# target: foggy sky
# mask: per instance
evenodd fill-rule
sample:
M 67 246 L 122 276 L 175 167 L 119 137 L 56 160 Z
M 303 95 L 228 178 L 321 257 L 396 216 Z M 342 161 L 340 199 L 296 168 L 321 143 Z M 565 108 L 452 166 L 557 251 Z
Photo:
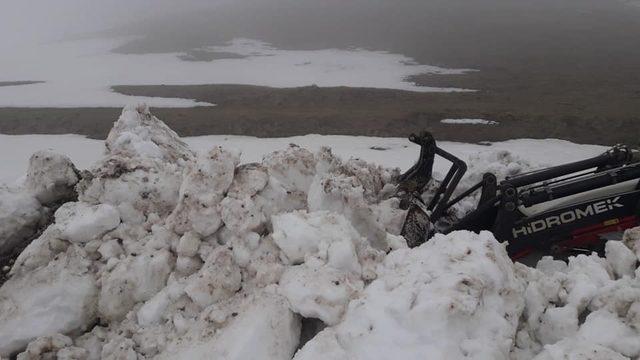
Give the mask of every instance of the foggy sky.
M 269 42 L 280 48 L 295 49 L 315 49 L 360 47 L 403 54 L 425 64 L 484 69 L 509 67 L 518 72 L 554 67 L 560 72 L 579 70 L 587 73 L 598 67 L 615 65 L 630 68 L 640 60 L 640 48 L 636 45 L 640 30 L 640 8 L 624 4 L 635 0 L 0 0 L 0 46 L 5 50 L 23 43 L 54 40 L 98 32 L 103 35 L 136 35 L 140 38 L 116 50 L 127 53 L 164 52 L 185 51 L 202 46 L 218 45 L 237 37 L 246 37 Z
M 7 46 L 17 46 L 21 43 L 32 41 L 42 41 L 57 40 L 71 36 L 75 36 L 125 25 L 137 20 L 159 18 L 204 9 L 212 9 L 219 4 L 232 0 L 80 0 L 0 0 L 0 45 Z

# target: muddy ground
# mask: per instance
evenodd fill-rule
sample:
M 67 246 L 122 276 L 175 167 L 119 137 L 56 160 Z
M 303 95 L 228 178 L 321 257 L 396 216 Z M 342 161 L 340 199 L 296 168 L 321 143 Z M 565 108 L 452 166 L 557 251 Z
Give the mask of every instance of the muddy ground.
M 640 125 L 640 89 L 631 84 L 626 87 L 606 88 L 587 83 L 580 89 L 560 89 L 561 85 L 555 86 L 559 91 L 545 91 L 545 87 L 514 88 L 505 80 L 501 82 L 489 78 L 491 74 L 478 72 L 463 76 L 430 76 L 418 80 L 432 85 L 455 86 L 479 89 L 474 93 L 419 93 L 393 90 L 354 88 L 327 88 L 309 87 L 285 89 L 251 86 L 229 85 L 179 86 L 138 86 L 116 87 L 117 92 L 134 95 L 192 98 L 217 104 L 217 106 L 186 109 L 153 109 L 154 113 L 182 136 L 191 136 L 211 134 L 231 134 L 270 137 L 301 135 L 310 133 L 401 137 L 423 129 L 431 130 L 439 139 L 470 142 L 503 140 L 514 138 L 559 138 L 581 143 L 607 144 L 624 143 L 635 145 L 639 143 Z M 36 108 L 0 108 L 0 134 L 48 134 L 77 133 L 100 139 L 104 139 L 121 110 L 113 108 L 40 109 Z M 444 118 L 482 118 L 500 122 L 498 126 L 460 125 L 447 125 L 439 122 Z

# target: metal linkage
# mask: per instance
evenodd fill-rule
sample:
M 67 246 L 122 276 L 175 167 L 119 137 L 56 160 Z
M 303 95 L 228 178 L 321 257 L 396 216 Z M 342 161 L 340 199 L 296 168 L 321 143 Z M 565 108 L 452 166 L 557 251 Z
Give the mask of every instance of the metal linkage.
M 508 177 L 505 181 L 517 188 L 530 185 L 583 171 L 594 168 L 598 168 L 598 171 L 603 171 L 611 168 L 620 166 L 633 161 L 633 153 L 627 146 L 617 145 L 606 152 L 602 154 L 592 158 L 557 166 L 526 173 L 511 177 Z
M 448 208 L 449 201 L 454 191 L 467 170 L 467 166 L 466 163 L 448 152 L 440 148 L 436 148 L 436 154 L 453 163 L 449 171 L 437 190 L 430 203 L 427 209 L 432 210 L 431 218 L 433 222 L 441 217 Z

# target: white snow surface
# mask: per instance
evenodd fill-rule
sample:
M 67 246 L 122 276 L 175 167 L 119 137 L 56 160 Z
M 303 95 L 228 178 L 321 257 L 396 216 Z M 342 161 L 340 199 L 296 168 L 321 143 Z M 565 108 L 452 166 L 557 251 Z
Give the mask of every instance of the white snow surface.
M 439 122 L 446 124 L 458 124 L 483 125 L 497 125 L 500 123 L 495 121 L 482 119 L 443 119 Z
M 52 170 L 38 160 L 31 163 L 44 171 L 29 170 L 42 178 L 36 184 L 66 184 L 64 173 L 79 176 L 77 200 L 63 204 L 48 227 L 21 252 L 0 290 L 0 356 L 24 359 L 322 359 L 513 359 L 623 359 L 640 357 L 640 227 L 626 232 L 623 241 L 607 243 L 605 257 L 580 255 L 563 262 L 544 257 L 535 268 L 513 263 L 491 233 L 458 232 L 436 236 L 419 247 L 409 250 L 399 233 L 404 214 L 393 196 L 398 170 L 355 159 L 343 160 L 336 153 L 376 154 L 389 165 L 417 149 L 404 148 L 399 139 L 386 139 L 387 152 L 368 149 L 373 144 L 380 145 L 381 139 L 309 136 L 296 139 L 310 148 L 286 144 L 283 140 L 213 137 L 182 140 L 143 106 L 126 108 L 109 135 L 103 156 L 85 171 L 66 173 L 67 160 Z M 502 178 L 544 164 L 546 151 L 555 154 L 554 162 L 599 152 L 601 148 L 554 141 L 520 140 L 484 146 L 448 143 L 444 146 L 471 161 L 466 182 L 474 181 L 488 168 Z M 15 185 L 10 196 L 0 193 L 0 200 L 16 203 L 23 196 L 36 210 L 45 208 L 28 188 Z M 322 323 L 318 333 L 305 326 L 312 318 Z M 318 147 L 328 140 L 336 142 L 335 150 Z M 548 144 L 534 158 L 531 149 Z M 251 151 L 243 156 L 230 144 Z M 455 210 L 464 213 L 466 203 Z
M 138 54 L 119 54 L 110 51 L 131 40 L 127 38 L 71 40 L 31 44 L 27 42 L 13 46 L 0 57 L 0 81 L 13 81 L 36 80 L 44 82 L 35 84 L 0 87 L 0 107 L 120 107 L 124 104 L 137 101 L 143 101 L 155 107 L 189 107 L 214 105 L 189 99 L 129 96 L 113 92 L 110 86 L 119 85 L 188 85 L 211 84 L 240 84 L 279 87 L 294 87 L 315 85 L 324 87 L 339 86 L 387 88 L 426 92 L 469 91 L 464 89 L 428 87 L 419 86 L 406 80 L 410 76 L 426 73 L 441 74 L 462 74 L 469 70 L 461 69 L 449 69 L 433 66 L 416 64 L 412 59 L 400 54 L 359 49 L 289 50 L 280 50 L 260 41 L 248 39 L 235 39 L 224 45 L 209 47 L 197 50 L 237 54 L 241 58 L 221 59 L 210 61 L 183 61 L 180 53 Z
M 406 171 L 414 162 L 420 147 L 409 142 L 405 138 L 389 138 L 358 136 L 324 135 L 310 135 L 281 138 L 262 138 L 232 135 L 212 135 L 181 138 L 194 152 L 206 152 L 215 144 L 236 151 L 242 151 L 240 159 L 242 163 L 260 162 L 264 156 L 274 151 L 283 149 L 292 143 L 314 152 L 325 146 L 330 147 L 335 155 L 346 159 L 357 158 L 386 167 L 396 167 Z M 105 141 L 92 139 L 79 135 L 10 135 L 0 134 L 0 161 L 4 166 L 0 169 L 0 182 L 15 184 L 26 172 L 29 159 L 36 149 L 48 149 L 68 156 L 78 168 L 84 169 L 89 167 L 103 156 Z M 540 167 L 565 163 L 597 155 L 606 150 L 605 146 L 576 144 L 564 140 L 552 139 L 519 139 L 480 145 L 474 144 L 439 141 L 438 145 L 469 163 L 481 167 L 489 164 L 481 159 L 491 154 L 506 152 L 512 154 L 534 167 Z M 445 173 L 447 164 L 437 159 L 435 166 L 438 172 Z

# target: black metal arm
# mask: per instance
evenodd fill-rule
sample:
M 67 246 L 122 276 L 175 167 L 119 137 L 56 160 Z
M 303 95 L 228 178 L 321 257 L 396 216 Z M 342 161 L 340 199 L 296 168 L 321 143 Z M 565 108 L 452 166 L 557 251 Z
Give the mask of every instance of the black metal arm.
M 517 188 L 553 179 L 586 170 L 596 168 L 596 171 L 602 171 L 628 163 L 633 161 L 633 154 L 631 150 L 625 146 L 617 145 L 602 154 L 592 158 L 530 172 L 517 175 L 518 176 L 509 177 L 505 180 Z

